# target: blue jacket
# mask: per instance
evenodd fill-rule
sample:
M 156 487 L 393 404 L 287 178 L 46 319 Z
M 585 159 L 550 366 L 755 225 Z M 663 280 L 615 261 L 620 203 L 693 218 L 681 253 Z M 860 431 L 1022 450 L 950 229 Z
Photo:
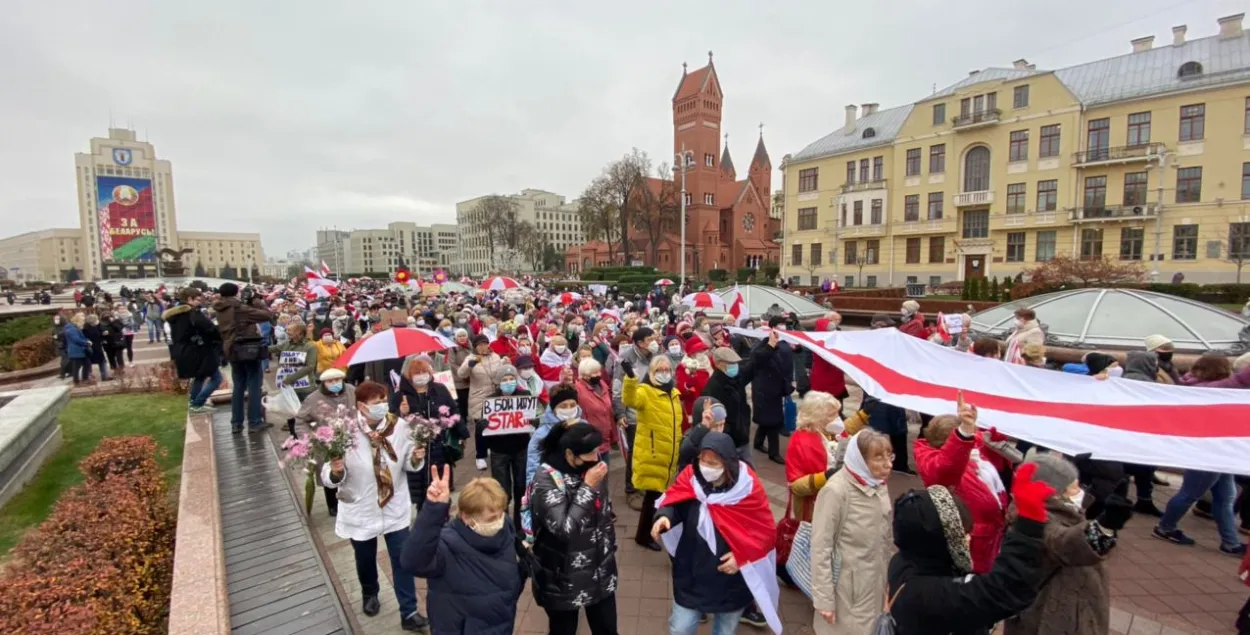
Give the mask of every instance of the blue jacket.
M 490 537 L 481 536 L 457 519 L 448 524 L 450 504 L 426 501 L 405 543 L 401 556 L 401 565 L 406 572 L 429 580 L 427 603 L 432 635 L 456 634 L 475 635 L 510 635 L 514 629 L 518 598 L 524 587 L 514 542 L 514 531 L 508 519 L 500 532 Z
M 72 359 L 82 359 L 87 358 L 92 347 L 92 343 L 88 339 L 83 333 L 81 329 L 72 323 L 67 323 L 64 330 L 68 357 Z
M 551 430 L 559 421 L 555 414 L 553 409 L 547 409 L 539 418 L 538 426 L 530 438 L 527 448 L 527 455 L 525 485 L 527 486 L 533 482 L 534 475 L 542 460 L 541 446 Z

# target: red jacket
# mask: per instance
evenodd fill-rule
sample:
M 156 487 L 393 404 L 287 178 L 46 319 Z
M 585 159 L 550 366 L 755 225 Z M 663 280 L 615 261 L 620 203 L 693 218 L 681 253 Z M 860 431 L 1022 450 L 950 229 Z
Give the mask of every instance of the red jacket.
M 898 327 L 898 330 L 906 334 L 914 336 L 923 339 L 927 339 L 931 334 L 930 328 L 925 326 L 924 317 L 922 313 L 918 312 L 913 315 L 911 319 Z
M 810 378 L 810 390 L 825 392 L 836 397 L 842 394 L 846 389 L 845 375 L 841 370 L 818 355 L 813 354 Z M 817 331 L 829 331 L 828 325 L 829 319 L 821 318 L 814 323 Z
M 495 341 L 490 343 L 490 349 L 501 357 L 508 359 L 511 364 L 515 365 L 516 359 L 519 353 L 516 340 L 515 338 L 500 335 Z
M 689 430 L 692 425 L 691 419 L 695 400 L 702 394 L 704 388 L 711 376 L 711 369 L 697 369 L 692 371 L 683 363 L 679 363 L 675 372 L 676 386 L 681 394 L 680 398 L 683 408 L 683 431 Z
M 600 431 L 604 440 L 599 449 L 601 454 L 609 451 L 611 446 L 617 442 L 617 435 L 616 418 L 613 407 L 610 385 L 601 381 L 599 390 L 595 390 L 584 379 L 578 378 L 574 385 L 578 395 L 578 404 L 582 412 L 582 419 Z
M 973 519 L 970 551 L 975 574 L 984 574 L 989 572 L 1000 548 L 1006 527 L 1006 512 L 1009 501 L 1006 491 L 996 496 L 978 475 L 976 466 L 970 459 L 972 449 L 981 447 L 981 439 L 963 440 L 956 429 L 941 448 L 935 449 L 923 438 L 916 441 L 914 448 L 917 470 L 925 486 L 940 485 L 946 486 L 965 503 Z M 982 458 L 994 462 L 995 454 L 982 449 Z

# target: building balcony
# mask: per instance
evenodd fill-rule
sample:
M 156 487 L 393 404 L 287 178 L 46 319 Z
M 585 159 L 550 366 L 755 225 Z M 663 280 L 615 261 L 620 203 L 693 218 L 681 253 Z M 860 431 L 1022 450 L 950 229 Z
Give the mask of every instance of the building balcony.
M 935 219 L 911 221 L 904 222 L 896 226 L 895 234 L 902 234 L 943 233 L 950 233 L 956 231 L 956 222 L 954 218 L 943 218 L 939 219 Z
M 887 179 L 881 179 L 877 180 L 852 183 L 848 183 L 841 186 L 842 193 L 846 193 L 887 189 Z
M 840 238 L 868 237 L 881 236 L 886 236 L 886 224 L 850 225 L 842 225 L 839 221 L 838 228 L 838 234 Z
M 1069 221 L 1076 223 L 1091 222 L 1124 221 L 1151 219 L 1155 218 L 1155 210 L 1152 206 L 1144 205 L 1121 205 L 1119 206 L 1102 206 L 1073 208 L 1069 210 Z
M 988 206 L 993 204 L 994 200 L 994 193 L 991 189 L 984 191 L 980 191 L 959 193 L 954 196 L 954 205 L 957 207 L 982 206 Z
M 1073 158 L 1074 165 L 1081 167 L 1135 163 L 1148 161 L 1163 152 L 1164 148 L 1163 143 L 1148 143 L 1138 145 L 1097 148 L 1076 152 Z
M 957 130 L 962 130 L 998 124 L 1001 117 L 1001 110 L 997 109 L 990 109 L 958 115 L 952 118 L 952 127 Z

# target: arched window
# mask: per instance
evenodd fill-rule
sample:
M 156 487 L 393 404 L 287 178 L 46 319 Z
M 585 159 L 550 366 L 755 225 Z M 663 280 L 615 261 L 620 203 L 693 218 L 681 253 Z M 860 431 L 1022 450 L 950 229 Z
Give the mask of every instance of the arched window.
M 964 192 L 973 192 L 986 191 L 990 189 L 990 150 L 984 146 L 979 146 L 968 151 L 964 161 Z
M 862 134 L 862 138 L 866 138 L 864 139 L 875 137 L 875 129 L 871 127 L 866 128 Z
M 1203 68 L 1201 64 L 1195 61 L 1190 61 L 1181 65 L 1178 71 L 1178 77 L 1181 78 L 1196 77 L 1202 75 L 1203 71 Z

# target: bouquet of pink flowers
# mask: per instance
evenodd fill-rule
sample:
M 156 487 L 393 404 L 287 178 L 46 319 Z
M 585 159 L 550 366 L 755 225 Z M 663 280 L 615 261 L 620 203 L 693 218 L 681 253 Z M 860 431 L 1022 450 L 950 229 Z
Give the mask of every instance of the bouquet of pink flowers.
M 361 428 L 355 412 L 345 406 L 339 405 L 332 416 L 322 417 L 322 423 L 314 429 L 312 434 L 303 434 L 295 438 L 289 438 L 283 444 L 282 448 L 286 453 L 285 460 L 289 463 L 305 459 L 311 464 L 343 458 L 349 450 L 355 447 L 358 441 L 357 431 Z
M 410 425 L 410 436 L 418 447 L 424 447 L 440 434 L 451 428 L 461 420 L 459 414 L 453 414 L 446 405 L 438 407 L 437 415 L 430 417 L 425 417 L 418 415 L 411 415 L 405 419 Z

